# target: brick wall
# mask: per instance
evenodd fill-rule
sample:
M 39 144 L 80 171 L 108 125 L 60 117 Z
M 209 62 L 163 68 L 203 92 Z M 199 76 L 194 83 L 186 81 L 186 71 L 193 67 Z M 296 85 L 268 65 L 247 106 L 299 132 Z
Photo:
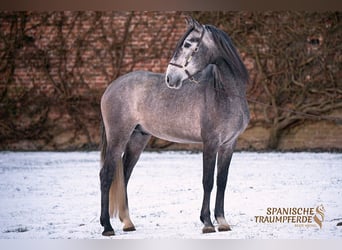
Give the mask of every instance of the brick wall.
M 6 68 L 1 73 L 1 91 L 4 95 L 2 101 L 2 118 L 8 117 L 7 121 L 3 120 L 6 126 L 2 126 L 1 149 L 58 149 L 86 147 L 96 145 L 99 141 L 99 103 L 100 97 L 111 81 L 121 75 L 134 70 L 147 70 L 155 72 L 163 72 L 177 40 L 183 34 L 185 27 L 184 19 L 176 12 L 164 12 L 160 14 L 153 12 L 50 12 L 46 13 L 2 12 L 0 25 L 3 38 L 1 42 L 2 54 L 7 60 Z
M 40 150 L 95 148 L 99 141 L 99 100 L 106 86 L 118 76 L 134 70 L 147 70 L 155 72 L 164 72 L 175 45 L 186 29 L 183 12 L 95 12 L 0 12 L 0 48 L 2 61 L 0 67 L 0 91 L 1 104 L 0 149 Z M 259 42 L 259 48 L 267 47 L 262 39 L 257 40 L 255 33 L 247 33 L 245 37 L 237 32 L 240 26 L 247 32 L 252 24 L 253 13 L 244 12 L 214 13 L 191 13 L 206 23 L 212 23 L 224 29 L 236 43 L 251 76 L 252 82 L 249 92 L 254 97 L 260 97 L 262 101 L 269 102 L 263 94 L 262 80 L 251 44 L 244 46 L 243 41 L 254 43 Z M 318 122 L 302 120 L 300 123 L 289 126 L 279 137 L 278 149 L 291 150 L 314 149 L 341 150 L 339 126 L 336 122 L 322 121 Z M 265 109 L 251 104 L 252 124 L 240 139 L 238 145 L 239 149 L 267 149 L 272 126 L 273 115 L 265 117 Z M 149 146 L 153 148 L 193 149 L 201 146 L 178 145 L 154 139 Z M 334 116 L 341 117 L 341 109 L 335 109 Z M 272 67 L 272 62 L 267 60 L 268 67 Z M 265 14 L 265 21 L 271 15 Z M 337 61 L 342 60 L 338 56 Z

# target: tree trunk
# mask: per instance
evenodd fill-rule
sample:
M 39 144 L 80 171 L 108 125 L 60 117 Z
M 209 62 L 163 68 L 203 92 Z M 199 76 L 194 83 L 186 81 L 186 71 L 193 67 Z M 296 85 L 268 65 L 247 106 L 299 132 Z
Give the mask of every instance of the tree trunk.
M 278 149 L 279 141 L 281 133 L 281 130 L 277 127 L 279 126 L 273 126 L 271 129 L 269 138 L 267 148 L 273 150 L 274 150 Z

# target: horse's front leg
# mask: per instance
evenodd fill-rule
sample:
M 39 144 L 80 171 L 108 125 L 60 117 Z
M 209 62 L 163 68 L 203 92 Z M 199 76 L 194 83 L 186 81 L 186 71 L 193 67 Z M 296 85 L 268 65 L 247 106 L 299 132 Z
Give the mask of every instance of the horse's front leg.
M 225 218 L 224 213 L 224 198 L 228 175 L 230 163 L 232 158 L 233 152 L 234 147 L 230 145 L 222 145 L 219 150 L 218 155 L 217 179 L 217 193 L 215 207 L 215 217 L 219 225 L 218 226 L 218 231 L 230 231 L 231 229 Z
M 215 147 L 208 146 L 204 144 L 203 155 L 203 177 L 202 181 L 204 193 L 202 206 L 200 218 L 204 226 L 202 230 L 203 233 L 208 233 L 215 232 L 215 228 L 212 223 L 210 216 L 210 198 L 213 186 L 214 177 L 214 173 L 216 161 L 216 157 L 217 151 Z

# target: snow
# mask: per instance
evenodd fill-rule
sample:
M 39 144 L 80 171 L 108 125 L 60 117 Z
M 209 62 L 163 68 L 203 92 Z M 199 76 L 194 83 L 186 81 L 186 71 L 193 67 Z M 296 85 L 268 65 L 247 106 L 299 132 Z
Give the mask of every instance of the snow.
M 202 225 L 199 216 L 202 200 L 202 155 L 197 153 L 181 152 L 144 152 L 135 168 L 129 184 L 128 193 L 131 217 L 138 231 L 132 232 L 122 232 L 122 224 L 116 218 L 111 221 L 116 234 L 112 239 L 186 239 L 190 238 L 201 239 L 261 239 L 272 238 L 311 239 L 342 238 L 342 227 L 335 225 L 342 220 L 342 154 L 334 153 L 261 153 L 243 152 L 235 153 L 231 164 L 225 202 L 225 211 L 227 220 L 233 231 L 208 234 L 201 234 Z M 0 152 L 0 239 L 77 239 L 104 238 L 101 234 L 102 228 L 99 222 L 100 212 L 99 165 L 99 152 Z M 299 227 L 289 223 L 256 223 L 255 216 L 265 215 L 268 207 L 288 208 L 293 207 L 315 207 L 324 204 L 326 210 L 322 230 L 316 225 Z M 216 191 L 214 187 L 212 198 L 212 214 Z

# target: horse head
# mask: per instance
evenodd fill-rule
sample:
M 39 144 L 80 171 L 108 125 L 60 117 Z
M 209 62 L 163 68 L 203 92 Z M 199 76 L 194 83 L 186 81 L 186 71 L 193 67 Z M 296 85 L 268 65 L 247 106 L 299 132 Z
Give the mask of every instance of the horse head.
M 194 82 L 193 76 L 197 73 L 205 68 L 209 63 L 208 56 L 207 52 L 208 52 L 206 41 L 206 30 L 204 26 L 191 17 L 186 18 L 188 28 L 186 32 L 177 44 L 176 48 L 167 68 L 165 79 L 165 81 L 168 87 L 171 88 L 179 89 L 184 81 L 188 79 Z

